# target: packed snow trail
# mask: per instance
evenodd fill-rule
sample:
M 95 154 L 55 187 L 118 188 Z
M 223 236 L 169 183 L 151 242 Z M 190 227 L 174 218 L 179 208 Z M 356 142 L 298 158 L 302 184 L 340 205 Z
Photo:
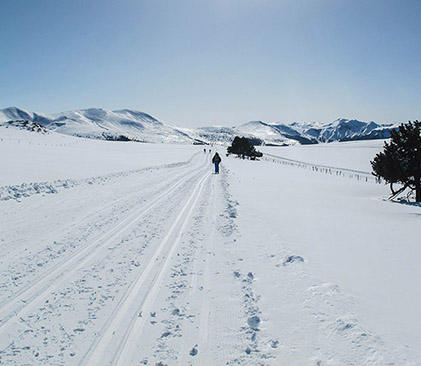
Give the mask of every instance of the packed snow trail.
M 169 263 L 174 252 L 188 220 L 200 194 L 205 180 L 210 175 L 207 171 L 197 184 L 189 199 L 182 209 L 171 227 L 144 269 L 128 291 L 128 295 L 118 307 L 118 312 L 113 318 L 109 327 L 105 331 L 99 344 L 94 350 L 87 364 L 106 364 L 108 360 L 102 361 L 103 356 L 108 353 L 113 344 L 121 344 L 114 359 L 118 359 L 118 364 L 128 364 L 133 362 L 133 358 L 136 354 L 132 349 L 140 337 L 137 333 L 141 332 L 146 315 L 150 312 L 152 304 L 160 287 L 163 277 L 168 269 Z M 139 299 L 144 297 L 143 303 L 139 306 Z M 129 312 L 132 307 L 136 308 L 134 312 Z M 129 318 L 124 322 L 125 318 L 129 313 Z M 182 226 L 179 222 L 183 220 Z
M 9 227 L 8 250 L 2 261 L 2 300 L 0 310 L 0 364 L 67 365 L 204 364 L 222 364 L 236 361 L 246 348 L 248 335 L 242 330 L 247 320 L 240 287 L 233 276 L 231 259 L 235 244 L 235 205 L 230 198 L 227 170 L 218 175 L 212 174 L 211 154 L 197 154 L 186 164 L 152 169 L 143 173 L 117 176 L 100 184 L 76 186 L 53 195 L 35 195 L 24 199 L 19 203 L 8 201 L 2 203 L 8 213 L 2 220 Z
M 4 296 L 1 308 L 1 360 L 6 359 L 10 350 L 13 356 L 33 353 L 40 364 L 51 358 L 64 358 L 64 353 L 43 356 L 42 352 L 23 352 L 36 348 L 24 346 L 20 349 L 16 342 L 18 338 L 23 340 L 28 337 L 24 330 L 22 334 L 22 325 L 29 325 L 28 319 L 36 318 L 39 321 L 39 313 L 47 312 L 49 315 L 44 320 L 47 321 L 52 319 L 60 321 L 61 313 L 56 318 L 53 309 L 63 306 L 62 299 L 58 300 L 59 294 L 65 298 L 67 293 L 74 292 L 74 286 L 85 281 L 83 277 L 93 272 L 100 272 L 95 267 L 108 261 L 110 249 L 129 240 L 126 237 L 132 235 L 139 236 L 140 232 L 136 230 L 137 225 L 157 226 L 160 223 L 159 230 L 165 234 L 167 223 L 170 222 L 172 216 L 177 212 L 180 200 L 183 201 L 185 196 L 194 186 L 196 179 L 205 176 L 206 177 L 210 169 L 207 157 L 198 156 L 188 165 L 171 169 L 161 169 L 150 174 L 150 182 L 141 190 L 137 187 L 138 177 L 125 177 L 106 187 L 102 192 L 96 186 L 95 193 L 99 196 L 88 204 L 95 204 L 95 212 L 89 212 L 83 220 L 77 219 L 61 231 L 59 230 L 54 238 L 48 235 L 48 230 L 40 230 L 48 239 L 48 243 L 41 239 L 31 247 L 28 255 L 28 248 L 14 251 L 14 260 L 9 264 L 4 259 L 2 267 L 2 279 L 12 277 L 11 286 L 2 285 Z M 67 208 L 56 217 L 77 217 L 80 194 L 91 195 L 79 188 L 53 196 L 33 198 L 34 203 L 45 203 L 39 200 L 48 200 L 48 210 L 62 209 L 63 198 L 61 196 L 65 194 L 71 198 L 65 199 Z M 151 256 L 148 240 L 152 242 L 156 235 L 156 231 L 145 231 L 144 237 L 151 236 L 142 247 L 145 252 L 145 259 L 150 260 Z M 137 262 L 135 257 L 126 265 L 124 277 L 132 271 L 132 265 L 139 269 L 143 268 L 143 263 Z M 62 244 L 65 248 L 52 255 L 51 241 L 53 244 L 68 239 L 72 242 Z M 117 193 L 124 196 L 104 205 L 104 197 L 99 195 L 101 193 L 108 196 L 111 190 L 113 195 Z M 41 265 L 26 273 L 29 256 Z M 117 262 L 109 262 L 111 267 L 122 264 L 118 255 L 114 258 Z M 155 216 L 165 210 L 170 220 L 168 222 L 164 214 L 161 219 Z M 23 247 L 26 244 L 17 237 L 19 229 L 16 230 L 16 242 Z M 75 327 L 76 332 L 88 334 L 89 330 Z M 81 304 L 63 305 L 70 308 L 80 307 Z M 102 296 L 100 290 L 92 303 Z M 32 215 L 32 207 L 25 212 Z M 76 319 L 80 314 L 76 312 L 74 315 Z M 78 303 L 80 299 L 70 299 Z M 71 360 L 76 354 L 71 352 Z M 20 203 L 25 206 L 29 201 Z M 87 229 L 93 233 L 86 234 Z M 146 220 L 153 218 L 152 223 Z M 136 245 L 131 250 L 135 252 Z M 37 208 L 42 212 L 42 207 Z M 80 319 L 79 322 L 87 322 Z M 66 342 L 60 341 L 64 345 Z
M 31 311 L 30 305 L 38 306 L 36 304 L 43 301 L 43 297 L 48 296 L 50 292 L 54 291 L 67 281 L 74 273 L 83 267 L 98 255 L 98 251 L 106 247 L 111 242 L 117 238 L 158 204 L 165 199 L 176 189 L 181 185 L 182 180 L 162 193 L 159 193 L 156 198 L 152 199 L 122 220 L 110 230 L 98 238 L 82 247 L 66 258 L 49 271 L 43 272 L 41 278 L 36 278 L 33 284 L 29 285 L 26 289 L 22 289 L 13 300 L 6 304 L 2 305 L 0 312 L 0 331 L 8 323 L 8 319 L 12 316 L 21 317 L 26 313 Z M 20 306 L 23 310 L 18 310 Z

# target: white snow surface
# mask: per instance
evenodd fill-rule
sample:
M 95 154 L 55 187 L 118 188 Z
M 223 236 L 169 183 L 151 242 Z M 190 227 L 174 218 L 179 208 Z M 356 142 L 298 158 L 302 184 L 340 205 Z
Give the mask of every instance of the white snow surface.
M 186 161 L 197 148 L 190 145 L 165 145 L 165 149 L 158 144 L 147 144 L 132 142 L 117 142 L 79 138 L 52 132 L 45 134 L 34 133 L 29 131 L 0 127 L 0 138 L 2 139 L 0 148 L 2 172 L 8 172 L 0 175 L 0 186 L 13 185 L 24 183 L 56 180 L 61 179 L 80 179 L 125 171 L 134 170 Z
M 260 146 L 256 148 L 263 153 L 297 161 L 302 161 L 311 164 L 328 166 L 349 169 L 364 172 L 370 175 L 372 170 L 370 162 L 380 150 L 381 152 L 386 140 L 363 140 L 365 141 L 337 142 L 325 143 L 314 145 L 301 145 L 278 147 L 268 147 Z
M 225 156 L 223 147 L 214 147 L 211 154 L 200 146 L 158 145 L 78 139 L 53 133 L 44 134 L 0 128 L 0 249 L 0 365 L 373 365 L 421 365 L 421 291 L 419 287 L 421 243 L 419 237 L 421 206 L 387 201 L 388 187 L 350 174 L 338 174 L 339 170 L 369 172 L 369 162 L 383 145 L 377 141 L 353 142 L 324 145 L 264 149 L 266 160 L 250 161 Z M 210 160 L 216 149 L 222 154 L 221 174 L 213 174 Z

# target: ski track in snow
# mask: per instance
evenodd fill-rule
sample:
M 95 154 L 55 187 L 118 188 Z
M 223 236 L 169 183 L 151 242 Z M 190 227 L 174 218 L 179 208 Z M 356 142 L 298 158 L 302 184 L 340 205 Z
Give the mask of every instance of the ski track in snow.
M 208 156 L 197 156 L 185 166 L 170 166 L 144 173 L 151 182 L 139 190 L 138 177 L 135 173 L 114 177 L 92 191 L 90 184 L 42 197 L 52 214 L 41 218 L 34 217 L 39 201 L 35 196 L 27 198 L 19 204 L 25 206 L 26 215 L 33 218 L 34 227 L 24 229 L 14 220 L 21 211 L 13 211 L 13 201 L 8 202 L 12 208 L 9 215 L 17 230 L 12 239 L 17 243 L 3 261 L 2 301 L 0 311 L 0 364 L 73 364 L 78 365 L 185 364 L 254 364 L 253 357 L 248 363 L 241 353 L 250 358 L 248 345 L 254 346 L 256 335 L 250 337 L 251 330 L 246 317 L 259 310 L 244 299 L 250 295 L 250 276 L 239 283 L 232 270 L 232 250 L 236 251 L 235 234 L 236 203 L 230 195 L 227 173 L 209 176 Z M 40 234 L 29 248 L 20 239 L 28 229 Z M 51 220 L 52 231 L 37 227 L 46 219 Z M 91 210 L 81 209 L 87 203 Z M 63 225 L 62 217 L 70 218 Z M 75 200 L 75 196 L 87 202 Z
M 2 221 L 9 227 L 8 242 L 0 242 L 5 256 L 1 259 L 0 314 L 0 364 L 9 365 L 288 365 L 416 365 L 404 357 L 405 351 L 363 327 L 353 312 L 354 300 L 342 293 L 337 285 L 323 282 L 300 254 L 294 252 L 254 214 L 244 211 L 230 189 L 238 184 L 235 171 L 231 171 L 227 162 L 219 175 L 210 174 L 209 154 L 195 154 L 189 162 L 80 181 L 69 189 L 55 191 L 54 195 L 11 194 L 1 203 L 7 212 Z M 45 192 L 31 188 L 32 194 Z M 24 239 L 34 237 L 29 246 Z
M 11 313 L 15 312 L 20 303 L 25 303 L 24 307 L 27 308 L 29 303 L 28 298 L 32 302 L 32 298 L 40 298 L 44 293 L 43 288 L 48 288 L 48 291 L 58 287 L 87 263 L 96 257 L 98 251 L 108 246 L 112 240 L 118 237 L 159 203 L 174 191 L 182 183 L 178 183 L 171 186 L 168 190 L 161 193 L 154 199 L 141 206 L 131 214 L 122 220 L 110 230 L 106 232 L 98 238 L 84 246 L 80 246 L 79 250 L 65 258 L 65 261 L 58 263 L 57 266 L 46 273 L 42 273 L 42 278 L 36 278 L 33 284 L 15 294 L 13 301 L 2 305 L 0 313 L 0 329 L 2 329 Z M 21 311 L 14 316 L 22 316 Z M 15 271 L 10 270 L 11 274 Z
M 7 222 L 17 229 L 12 237 L 16 244 L 2 261 L 2 298 L 0 312 L 0 363 L 44 365 L 63 364 L 85 365 L 178 364 L 235 364 L 239 362 L 238 353 L 244 353 L 248 342 L 244 324 L 237 314 L 248 313 L 242 302 L 243 291 L 232 272 L 230 257 L 235 243 L 235 204 L 228 193 L 227 173 L 209 176 L 208 156 L 197 156 L 185 166 L 171 166 L 147 172 L 144 181 L 151 180 L 142 189 L 138 188 L 138 176 L 134 173 L 114 177 L 100 186 L 84 185 L 42 197 L 50 212 L 46 217 L 36 217 L 37 210 L 43 211 L 36 196 L 28 197 L 18 205 L 24 205 L 27 217 L 15 220 L 22 212 L 13 201 L 6 202 L 11 208 Z M 19 238 L 28 234 L 28 229 L 39 235 L 29 247 Z M 21 228 L 19 224 L 26 221 L 29 217 L 33 218 L 33 228 Z M 40 226 L 45 220 L 50 221 L 51 232 Z M 216 339 L 213 334 L 221 332 L 224 336 Z M 220 301 L 227 297 L 227 303 Z
M 136 192 L 119 199 L 111 205 L 107 204 L 92 214 L 87 216 L 82 220 L 78 220 L 82 227 L 78 228 L 78 223 L 72 223 L 70 230 L 70 235 L 66 233 L 67 238 L 78 237 L 79 230 L 83 232 L 94 225 L 94 233 L 87 236 L 86 240 L 79 239 L 82 243 L 65 243 L 66 249 L 51 255 L 51 245 L 43 248 L 42 241 L 30 249 L 35 252 L 30 255 L 36 258 L 39 265 L 29 271 L 21 270 L 22 276 L 27 272 L 31 273 L 37 270 L 40 274 L 34 275 L 30 284 L 23 284 L 22 278 L 17 279 L 15 274 L 19 272 L 19 266 L 27 266 L 26 262 L 29 256 L 23 255 L 26 250 L 21 251 L 21 262 L 15 260 L 1 278 L 9 278 L 13 273 L 12 284 L 17 290 L 3 283 L 2 290 L 7 294 L 1 299 L 8 299 L 2 302 L 0 330 L 3 334 L 7 334 L 11 337 L 2 337 L 2 350 L 1 359 L 8 359 L 6 355 L 20 355 L 32 349 L 32 353 L 41 365 L 48 361 L 57 358 L 65 361 L 64 350 L 66 342 L 62 340 L 63 348 L 59 354 L 43 356 L 41 351 L 33 351 L 33 347 L 24 346 L 20 348 L 15 345 L 15 335 L 20 324 L 29 324 L 27 319 L 39 321 L 39 311 L 50 318 L 57 316 L 56 309 L 64 306 L 74 310 L 74 306 L 60 303 L 71 293 L 93 292 L 91 287 L 85 287 L 85 277 L 99 271 L 96 267 L 100 266 L 104 270 L 103 264 L 107 261 L 108 252 L 129 241 L 128 235 L 137 237 L 141 232 L 138 227 L 135 231 L 130 232 L 134 226 L 142 224 L 149 226 L 154 225 L 166 217 L 156 219 L 149 222 L 152 209 L 157 210 L 161 213 L 167 203 L 173 200 L 171 196 L 178 192 L 176 199 L 183 199 L 183 190 L 188 191 L 199 173 L 203 174 L 203 160 L 199 171 L 196 164 L 189 164 L 181 175 L 176 169 L 171 169 L 168 177 L 159 176 L 155 186 L 148 186 L 144 193 L 145 197 L 141 196 L 142 191 Z M 96 313 L 99 309 L 90 307 L 101 297 L 100 305 L 110 298 L 114 299 L 115 295 L 95 294 L 85 308 Z M 132 267 L 137 268 L 142 268 L 140 261 L 131 260 L 125 270 L 132 271 Z M 118 209 L 117 214 L 124 218 L 108 217 L 110 208 Z M 24 340 L 23 334 L 30 334 L 33 339 L 33 331 L 27 329 L 17 337 Z M 84 333 L 86 328 L 80 327 L 74 327 L 73 333 Z M 101 223 L 105 221 L 110 228 L 104 229 Z M 163 179 L 169 179 L 170 184 L 162 183 Z M 76 356 L 76 352 L 69 352 L 71 358 Z M 83 225 L 93 219 L 93 224 Z M 126 210 L 131 211 L 129 215 L 124 215 Z M 75 287 L 81 287 L 80 291 L 75 291 Z M 177 210 L 177 200 L 173 204 Z M 115 272 L 111 267 L 107 272 Z M 9 339 L 13 339 L 11 343 L 6 345 Z M 124 206 L 118 207 L 121 200 Z M 37 256 L 45 259 L 43 263 Z M 151 230 L 143 230 L 149 234 Z M 71 281 L 73 286 L 67 287 Z M 45 338 L 44 344 L 49 345 Z M 46 329 L 43 325 L 39 329 Z M 90 315 L 90 319 L 96 318 Z M 49 320 L 45 316 L 44 321 Z M 98 274 L 95 278 L 100 279 Z M 140 221 L 145 218 L 145 222 Z M 106 222 L 108 218 L 110 223 Z M 102 292 L 111 292 L 107 290 Z M 142 248 L 146 247 L 145 243 Z

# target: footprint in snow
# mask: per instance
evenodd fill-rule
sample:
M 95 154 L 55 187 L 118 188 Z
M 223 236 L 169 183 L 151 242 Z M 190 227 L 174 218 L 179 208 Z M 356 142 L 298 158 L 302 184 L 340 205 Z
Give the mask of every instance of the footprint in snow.
M 304 262 L 304 258 L 300 256 L 295 255 L 291 255 L 283 262 L 283 266 L 285 266 L 294 262 Z
M 171 335 L 171 332 L 167 331 L 165 331 L 161 336 L 160 338 L 163 339 L 161 338 L 165 338 Z
M 260 319 L 259 316 L 252 316 L 247 319 L 247 322 L 250 327 L 251 328 L 255 330 L 259 330 L 258 329 L 260 323 Z
M 279 342 L 280 341 L 276 340 L 273 339 L 269 341 L 269 343 L 272 349 L 273 348 L 277 348 L 279 344 Z

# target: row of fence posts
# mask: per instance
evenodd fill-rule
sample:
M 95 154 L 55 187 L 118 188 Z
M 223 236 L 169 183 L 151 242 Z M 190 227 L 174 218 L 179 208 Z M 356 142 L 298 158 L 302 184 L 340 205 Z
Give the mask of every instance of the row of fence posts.
M 78 142 L 72 142 L 60 144 L 48 143 L 39 143 L 41 142 L 35 143 L 37 142 L 32 143 L 32 141 L 28 141 L 28 145 L 45 146 L 45 147 L 50 146 L 63 147 L 75 145 Z M 21 144 L 21 140 L 20 139 L 16 140 L 9 139 L 8 141 L 15 141 L 19 144 Z M 0 137 L 0 142 L 6 142 L 7 140 L 3 138 Z
M 264 155 L 263 160 L 284 165 L 297 167 L 305 169 L 311 168 L 312 171 L 323 173 L 331 175 L 341 176 L 345 178 L 355 179 L 359 181 L 366 182 L 373 182 L 378 184 L 382 184 L 382 179 L 371 175 L 367 173 L 360 172 L 360 173 L 344 169 L 339 169 L 331 167 L 325 167 L 314 164 L 307 163 L 295 161 L 285 160 L 279 157 L 275 158 L 271 157 L 265 157 Z

